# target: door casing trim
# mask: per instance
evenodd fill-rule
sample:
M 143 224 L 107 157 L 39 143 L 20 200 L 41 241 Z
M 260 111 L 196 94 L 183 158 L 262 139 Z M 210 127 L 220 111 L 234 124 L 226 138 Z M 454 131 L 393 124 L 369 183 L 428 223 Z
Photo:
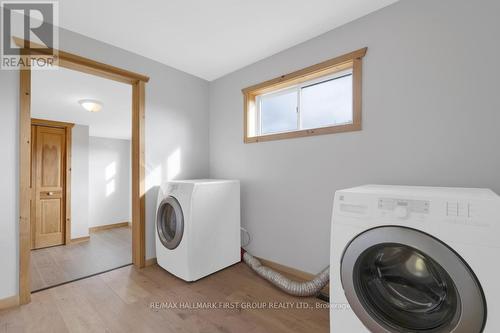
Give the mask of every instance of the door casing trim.
M 32 55 L 49 54 L 57 54 L 57 66 L 66 68 L 132 85 L 132 170 L 132 262 L 137 267 L 142 269 L 145 265 L 145 84 L 149 81 L 149 77 L 83 57 L 60 50 L 53 50 L 45 48 L 37 48 L 36 44 L 17 38 L 13 38 L 20 49 L 20 55 L 29 59 Z M 30 215 L 30 206 L 31 190 L 30 186 L 31 154 L 31 71 L 28 61 L 24 61 L 19 70 L 20 75 L 19 130 L 20 135 L 19 154 L 19 304 L 25 304 L 31 302 L 31 292 L 30 251 L 31 246 Z

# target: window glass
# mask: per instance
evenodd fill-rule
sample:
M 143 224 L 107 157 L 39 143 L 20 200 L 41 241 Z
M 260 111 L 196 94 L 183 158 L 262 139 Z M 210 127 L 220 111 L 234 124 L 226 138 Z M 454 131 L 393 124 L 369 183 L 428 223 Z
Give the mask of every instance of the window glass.
M 277 93 L 261 96 L 260 101 L 260 122 L 261 126 L 260 130 L 261 134 L 265 134 L 297 130 L 297 89 L 294 89 L 283 91 Z
M 353 122 L 352 87 L 352 73 L 326 81 L 306 86 L 301 89 L 301 107 L 300 112 L 302 128 L 306 129 L 345 124 L 349 124 Z

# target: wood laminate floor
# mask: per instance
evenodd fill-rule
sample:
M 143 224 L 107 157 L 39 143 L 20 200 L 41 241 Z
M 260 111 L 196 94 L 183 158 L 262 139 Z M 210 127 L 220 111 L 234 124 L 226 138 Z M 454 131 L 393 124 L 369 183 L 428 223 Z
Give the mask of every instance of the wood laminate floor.
M 32 294 L 32 303 L 0 312 L 0 332 L 139 332 L 229 333 L 311 332 L 320 333 L 329 331 L 329 314 L 325 302 L 312 298 L 296 298 L 282 293 L 259 277 L 244 264 L 240 263 L 195 282 L 187 283 L 171 275 L 156 265 L 140 270 L 130 266 Z M 236 308 L 229 308 L 232 304 Z
M 101 272 L 128 264 L 132 263 L 131 252 L 131 228 L 127 227 L 122 227 L 90 233 L 90 240 L 78 243 L 35 250 L 31 250 L 31 290 L 34 291 Z

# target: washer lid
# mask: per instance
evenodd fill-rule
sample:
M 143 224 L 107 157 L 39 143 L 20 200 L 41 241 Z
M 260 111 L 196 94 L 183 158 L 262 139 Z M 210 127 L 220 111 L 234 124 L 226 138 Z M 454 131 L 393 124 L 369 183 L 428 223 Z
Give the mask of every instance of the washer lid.
M 482 332 L 486 319 L 486 302 L 479 281 L 464 260 L 450 248 L 435 238 L 422 232 L 410 228 L 390 226 L 371 229 L 357 236 L 346 248 L 342 257 L 341 268 L 342 284 L 347 298 L 353 310 L 366 327 L 375 333 L 418 332 L 432 333 L 436 332 L 477 333 Z
M 160 204 L 158 208 L 156 222 L 158 236 L 162 244 L 167 248 L 171 250 L 176 249 L 182 240 L 184 232 L 184 217 L 182 209 L 178 201 L 172 196 L 167 196 Z

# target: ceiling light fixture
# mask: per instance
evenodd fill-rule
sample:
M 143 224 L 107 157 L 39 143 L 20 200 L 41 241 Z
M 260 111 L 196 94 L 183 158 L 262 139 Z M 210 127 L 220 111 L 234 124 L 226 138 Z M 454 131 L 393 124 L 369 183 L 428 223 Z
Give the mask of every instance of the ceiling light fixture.
M 103 104 L 99 101 L 98 100 L 86 99 L 82 99 L 84 100 L 79 100 L 79 104 L 86 110 L 90 112 L 99 112 L 102 108 Z

